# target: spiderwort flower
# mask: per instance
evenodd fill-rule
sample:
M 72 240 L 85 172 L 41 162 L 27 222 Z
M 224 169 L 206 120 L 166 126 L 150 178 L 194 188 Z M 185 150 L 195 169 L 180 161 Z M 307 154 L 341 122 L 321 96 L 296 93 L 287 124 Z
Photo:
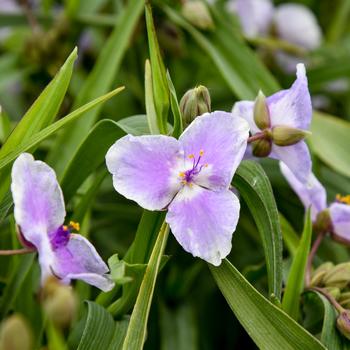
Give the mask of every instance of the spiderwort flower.
M 311 101 L 304 64 L 297 64 L 297 78 L 290 89 L 280 91 L 265 99 L 259 95 L 257 101 L 241 101 L 234 104 L 233 111 L 234 116 L 243 117 L 249 123 L 251 135 L 261 137 L 257 141 L 253 142 L 253 155 L 258 156 L 269 157 L 283 161 L 300 181 L 305 181 L 308 177 L 311 171 L 311 160 L 308 148 L 303 139 L 306 135 L 311 121 L 312 111 Z
M 66 214 L 62 192 L 54 172 L 48 165 L 41 161 L 35 161 L 31 154 L 24 153 L 17 158 L 12 169 L 12 183 L 11 187 L 14 203 L 14 215 L 21 234 L 26 242 L 32 247 L 34 246 L 38 252 L 41 269 L 41 278 L 43 285 L 51 275 L 59 279 L 66 285 L 73 279 L 79 279 L 99 288 L 104 291 L 112 290 L 114 284 L 107 274 L 109 270 L 91 243 L 81 235 L 71 233 L 71 229 L 79 229 L 78 225 L 72 223 L 68 226 L 62 225 Z
M 282 173 L 294 191 L 299 197 L 305 208 L 311 207 L 311 218 L 317 228 L 331 233 L 333 238 L 338 241 L 348 244 L 350 243 L 350 196 L 343 197 L 339 195 L 337 196 L 335 201 L 328 206 L 327 205 L 326 190 L 311 172 L 306 182 L 299 181 L 291 171 L 282 163 L 280 163 L 280 168 Z
M 166 219 L 176 239 L 185 250 L 193 255 L 201 258 L 214 265 L 219 265 L 222 259 L 228 255 L 231 249 L 231 239 L 239 217 L 240 204 L 236 196 L 229 188 L 234 173 L 241 161 L 246 148 L 249 129 L 247 122 L 241 118 L 234 118 L 231 113 L 217 111 L 197 117 L 178 139 L 163 135 L 125 136 L 117 141 L 109 150 L 106 156 L 107 167 L 113 176 L 113 183 L 116 191 L 148 210 L 161 210 L 168 209 Z

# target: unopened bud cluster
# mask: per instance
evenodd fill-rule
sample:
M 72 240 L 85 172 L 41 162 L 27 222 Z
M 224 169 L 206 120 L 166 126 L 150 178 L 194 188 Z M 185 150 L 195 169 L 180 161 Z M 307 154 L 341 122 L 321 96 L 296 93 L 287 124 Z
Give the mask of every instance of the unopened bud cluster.
M 211 100 L 210 95 L 208 89 L 204 86 L 200 85 L 196 87 L 187 91 L 182 98 L 180 102 L 180 108 L 182 115 L 183 121 L 185 126 L 188 126 L 196 117 L 208 112 L 211 112 Z
M 47 281 L 43 289 L 43 307 L 46 315 L 55 326 L 59 328 L 67 328 L 71 323 L 75 317 L 77 310 L 77 298 L 72 287 L 62 284 L 54 278 Z
M 253 154 L 258 157 L 267 157 L 271 152 L 273 143 L 278 146 L 288 146 L 293 145 L 304 139 L 304 138 L 311 133 L 305 130 L 283 125 L 278 125 L 271 128 L 271 122 L 269 108 L 267 104 L 265 95 L 260 91 L 255 101 L 254 108 L 254 122 L 261 131 L 261 138 L 253 142 L 252 141 Z
M 350 262 L 343 263 L 336 265 L 331 262 L 326 262 L 321 265 L 312 273 L 310 285 L 313 287 L 320 287 L 324 289 L 337 300 L 340 305 L 346 309 L 350 309 Z

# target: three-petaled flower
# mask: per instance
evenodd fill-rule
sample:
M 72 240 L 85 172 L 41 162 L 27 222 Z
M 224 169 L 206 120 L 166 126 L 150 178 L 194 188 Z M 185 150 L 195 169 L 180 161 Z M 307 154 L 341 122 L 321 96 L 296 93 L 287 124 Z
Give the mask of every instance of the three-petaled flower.
M 48 165 L 41 161 L 35 161 L 30 154 L 24 153 L 17 158 L 12 169 L 12 183 L 11 187 L 14 203 L 14 216 L 20 232 L 24 239 L 23 241 L 31 247 L 35 247 L 38 252 L 41 269 L 41 279 L 44 284 L 49 276 L 53 276 L 68 284 L 73 279 L 79 279 L 99 288 L 104 291 L 112 290 L 114 284 L 107 274 L 109 270 L 91 243 L 81 235 L 71 233 L 71 230 L 78 230 L 79 226 L 72 222 L 68 225 L 63 225 L 66 214 L 62 191 L 59 185 L 54 171 Z
M 261 102 L 266 103 L 265 114 L 259 124 L 259 116 L 255 115 L 254 110 L 256 105 L 256 101 L 241 101 L 234 104 L 233 111 L 234 115 L 246 119 L 249 124 L 251 134 L 263 136 L 261 140 L 257 140 L 258 151 L 264 156 L 266 156 L 283 161 L 300 181 L 306 181 L 311 171 L 311 157 L 307 145 L 303 139 L 305 136 L 310 124 L 312 116 L 312 108 L 304 64 L 297 64 L 297 78 L 290 89 L 280 91 L 272 95 Z M 286 145 L 282 145 L 284 139 Z
M 334 239 L 343 243 L 350 244 L 350 196 L 342 197 L 338 195 L 335 201 L 328 206 L 327 205 L 327 197 L 326 190 L 312 172 L 306 182 L 300 182 L 289 169 L 282 163 L 280 163 L 280 168 L 282 173 L 294 191 L 299 197 L 305 208 L 311 208 L 311 220 L 322 230 L 331 233 Z
M 113 183 L 116 190 L 127 198 L 135 201 L 142 207 L 149 210 L 161 210 L 168 209 L 166 220 L 178 242 L 187 251 L 215 265 L 219 265 L 222 259 L 228 255 L 231 249 L 231 240 L 238 221 L 240 205 L 236 195 L 229 189 L 232 178 L 246 150 L 249 127 L 246 121 L 241 118 L 234 118 L 231 113 L 217 111 L 212 113 L 206 113 L 196 118 L 178 139 L 163 135 L 125 136 L 117 141 L 109 150 L 106 156 L 107 167 L 113 176 Z

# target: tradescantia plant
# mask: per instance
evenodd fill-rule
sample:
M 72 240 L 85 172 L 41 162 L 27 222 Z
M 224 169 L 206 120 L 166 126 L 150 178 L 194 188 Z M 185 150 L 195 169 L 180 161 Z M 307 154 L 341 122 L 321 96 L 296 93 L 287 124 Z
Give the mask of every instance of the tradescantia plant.
M 9 1 L 0 14 L 8 28 L 0 37 L 0 102 L 2 109 L 0 123 L 0 316 L 0 349 L 238 349 L 319 349 L 340 350 L 350 348 L 350 233 L 350 189 L 348 100 L 339 98 L 350 89 L 344 84 L 350 61 L 345 47 L 349 34 L 346 25 L 350 11 L 348 1 L 298 4 L 257 0 L 160 2 L 149 3 L 141 0 L 117 1 L 96 0 L 53 6 L 53 2 L 26 3 L 24 9 Z M 328 7 L 337 8 L 330 19 Z M 22 43 L 14 50 L 14 37 Z M 343 91 L 333 89 L 340 81 Z

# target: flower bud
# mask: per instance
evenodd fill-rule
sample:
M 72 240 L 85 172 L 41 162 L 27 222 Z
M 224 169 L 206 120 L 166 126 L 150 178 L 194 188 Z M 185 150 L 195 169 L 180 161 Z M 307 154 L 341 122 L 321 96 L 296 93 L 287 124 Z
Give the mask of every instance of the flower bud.
M 254 119 L 255 123 L 261 131 L 262 130 L 263 130 L 270 127 L 270 116 L 268 107 L 266 102 L 266 98 L 262 91 L 260 90 L 255 101 L 254 108 Z
M 341 306 L 342 306 L 347 309 L 350 308 L 350 292 L 343 292 L 345 293 L 341 293 L 339 297 L 337 299 Z
M 331 270 L 334 266 L 335 265 L 331 262 L 327 262 L 322 264 L 312 273 L 311 281 L 310 282 L 310 286 L 320 286 L 324 284 L 323 281 L 323 279 L 327 272 Z
M 336 287 L 328 287 L 324 288 L 325 291 L 335 299 L 337 300 L 340 295 L 341 295 L 341 291 L 340 288 Z
M 337 328 L 340 332 L 343 335 L 348 339 L 350 340 L 350 311 L 348 310 L 343 310 L 339 315 L 337 319 Z
M 199 28 L 204 30 L 209 29 L 214 29 L 214 24 L 211 16 L 207 6 L 205 3 L 199 0 L 189 0 L 184 3 L 182 9 L 182 14 L 190 23 Z
M 28 350 L 32 349 L 32 334 L 30 329 L 27 323 L 22 316 L 18 314 L 14 314 L 4 321 L 1 326 L 0 341 L 0 349 L 5 350 Z
M 311 132 L 304 130 L 287 126 L 275 126 L 272 130 L 272 138 L 274 143 L 279 146 L 286 146 L 293 145 L 304 139 L 307 136 L 311 134 Z
M 332 224 L 329 210 L 327 209 L 320 212 L 319 212 L 313 225 L 313 230 L 316 232 L 328 232 L 332 231 Z
M 181 99 L 180 104 L 180 109 L 182 114 L 183 120 L 185 125 L 189 125 L 196 117 L 211 111 L 211 100 L 210 95 L 208 89 L 204 86 L 200 85 L 194 88 L 187 91 Z
M 260 139 L 253 142 L 252 143 L 252 152 L 254 156 L 259 157 L 267 157 L 271 152 L 272 147 L 271 142 L 269 139 Z
M 350 279 L 350 264 L 349 262 L 345 262 L 337 265 L 333 268 L 327 272 L 323 278 L 324 285 L 327 287 L 337 287 L 342 289 L 343 288 L 349 283 Z
M 43 307 L 45 312 L 47 316 L 53 323 L 56 327 L 61 328 L 65 328 L 69 326 L 74 318 L 76 314 L 77 308 L 77 299 L 75 294 L 73 290 L 70 286 L 60 284 L 56 279 L 49 279 L 44 287 L 43 294 Z

